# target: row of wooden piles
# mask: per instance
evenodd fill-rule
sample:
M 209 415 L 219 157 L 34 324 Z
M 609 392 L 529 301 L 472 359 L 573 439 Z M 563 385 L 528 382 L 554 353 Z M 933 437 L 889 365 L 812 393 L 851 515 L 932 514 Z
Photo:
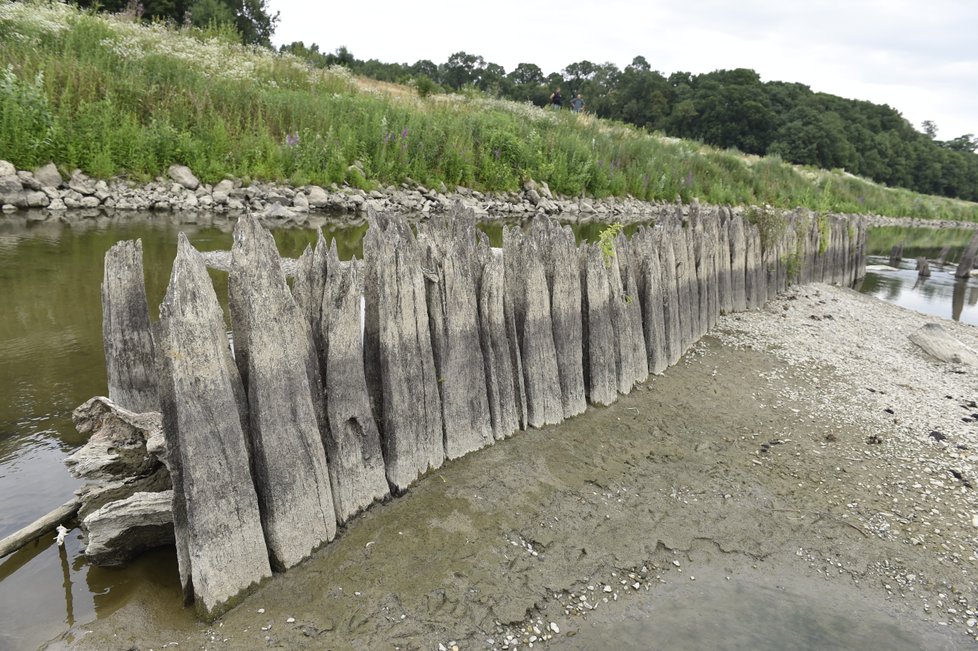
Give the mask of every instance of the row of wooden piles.
M 795 215 L 759 220 L 760 227 L 727 209 L 703 211 L 696 207 L 668 209 L 655 227 L 642 227 L 630 238 L 610 230 L 598 243 L 577 243 L 571 229 L 540 217 L 527 229 L 505 228 L 503 249 L 494 249 L 465 211 L 416 225 L 416 233 L 403 217 L 371 213 L 362 262 L 340 262 L 335 247 L 322 238 L 301 256 L 291 289 L 270 233 L 251 217 L 241 217 L 235 229 L 228 284 L 233 348 L 229 347 L 224 318 L 203 258 L 182 234 L 158 326 L 149 326 L 139 242 L 120 243 L 107 254 L 103 302 L 110 397 L 132 411 L 162 410 L 173 489 L 174 526 L 182 584 L 203 617 L 215 616 L 275 569 L 290 568 L 336 535 L 337 527 L 375 502 L 404 491 L 422 474 L 529 427 L 553 425 L 583 412 L 588 404 L 608 405 L 653 373 L 661 373 L 714 325 L 721 314 L 760 307 L 790 283 L 820 281 L 851 285 L 864 270 L 865 227 L 842 218 Z

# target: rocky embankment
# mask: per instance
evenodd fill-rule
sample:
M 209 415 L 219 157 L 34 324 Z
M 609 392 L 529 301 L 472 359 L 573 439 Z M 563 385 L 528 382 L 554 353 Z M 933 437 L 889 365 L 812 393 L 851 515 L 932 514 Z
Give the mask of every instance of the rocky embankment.
M 504 217 L 543 213 L 581 221 L 638 220 L 654 211 L 655 205 L 628 197 L 599 199 L 558 197 L 543 183 L 528 181 L 520 192 L 490 194 L 460 187 L 451 192 L 447 187 L 428 188 L 409 180 L 399 185 L 368 191 L 348 186 L 332 185 L 326 188 L 314 185 L 295 187 L 284 184 L 257 182 L 246 184 L 239 180 L 226 179 L 214 185 L 203 183 L 186 166 L 172 165 L 166 175 L 142 186 L 123 179 L 97 180 L 76 169 L 66 180 L 53 162 L 31 171 L 17 169 L 7 161 L 0 161 L 0 205 L 5 213 L 31 209 L 35 219 L 56 218 L 73 210 L 188 212 L 203 211 L 234 214 L 249 211 L 271 221 L 304 224 L 310 212 L 360 214 L 371 208 L 375 210 L 427 214 L 449 211 L 458 201 L 481 217 Z
M 326 188 L 315 185 L 298 186 L 261 182 L 244 183 L 237 179 L 225 179 L 214 185 L 201 182 L 188 167 L 171 165 L 165 176 L 143 185 L 124 179 L 97 180 L 76 169 L 66 178 L 53 162 L 33 170 L 18 170 L 9 162 L 0 159 L 0 208 L 5 213 L 28 211 L 27 220 L 68 219 L 67 215 L 127 211 L 194 214 L 203 212 L 232 215 L 250 211 L 271 224 L 305 226 L 310 213 L 361 215 L 369 208 L 382 212 L 396 212 L 425 215 L 447 212 L 459 201 L 482 219 L 518 218 L 541 213 L 569 222 L 613 222 L 632 223 L 648 221 L 658 214 L 661 203 L 641 201 L 631 197 L 564 197 L 553 193 L 545 182 L 527 181 L 519 192 L 487 193 L 461 187 L 451 190 L 447 187 L 427 188 L 409 179 L 402 184 L 368 191 L 350 186 L 333 184 Z M 976 223 L 863 215 L 869 226 L 906 226 L 940 228 L 976 228 Z M 362 176 L 363 167 L 354 165 Z

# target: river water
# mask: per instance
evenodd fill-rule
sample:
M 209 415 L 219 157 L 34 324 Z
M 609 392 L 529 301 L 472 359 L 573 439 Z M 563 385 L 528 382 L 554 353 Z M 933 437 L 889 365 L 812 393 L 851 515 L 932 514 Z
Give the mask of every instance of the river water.
M 71 411 L 91 396 L 106 394 L 106 383 L 101 336 L 100 288 L 104 253 L 118 240 L 141 238 L 150 313 L 154 313 L 165 292 L 179 231 L 184 231 L 200 250 L 230 249 L 233 222 L 217 215 L 206 225 L 180 223 L 170 216 L 126 215 L 119 219 L 101 218 L 79 219 L 67 224 L 57 221 L 33 222 L 21 217 L 0 217 L 0 509 L 0 539 L 69 499 L 79 482 L 67 472 L 63 459 L 84 442 L 71 425 Z M 80 532 L 72 531 L 62 549 L 49 536 L 0 561 L 0 650 L 38 647 L 74 625 L 114 611 L 137 589 L 153 584 L 160 599 L 180 606 L 175 556 L 171 548 L 149 553 L 120 571 L 97 568 L 85 562 Z M 914 291 L 909 262 L 899 271 L 870 273 L 862 291 L 921 310 L 907 296 L 926 296 L 918 301 L 941 316 L 977 323 L 978 288 L 974 279 L 958 286 L 938 272 Z M 343 227 L 325 219 L 318 223 L 328 237 L 336 237 L 341 259 L 361 254 L 360 242 L 366 226 Z M 316 237 L 314 229 L 284 229 L 273 232 L 281 255 L 295 257 Z M 219 298 L 226 298 L 226 274 L 211 272 Z M 579 239 L 596 239 L 600 225 L 577 230 Z M 498 227 L 487 230 L 491 241 L 499 246 L 502 233 Z M 967 234 L 954 233 L 955 247 Z

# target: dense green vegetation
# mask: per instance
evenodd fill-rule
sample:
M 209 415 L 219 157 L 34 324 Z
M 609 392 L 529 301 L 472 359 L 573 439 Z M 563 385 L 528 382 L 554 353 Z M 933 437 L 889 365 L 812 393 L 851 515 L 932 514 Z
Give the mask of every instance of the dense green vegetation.
M 425 95 L 407 87 L 380 89 L 341 67 L 320 69 L 299 58 L 241 44 L 240 34 L 228 29 L 146 25 L 130 16 L 84 13 L 58 3 L 0 2 L 0 155 L 25 170 L 53 159 L 66 172 L 77 167 L 98 178 L 124 174 L 140 181 L 157 176 L 172 163 L 188 164 L 204 181 L 214 182 L 227 176 L 318 184 L 347 183 L 364 188 L 413 180 L 431 187 L 459 185 L 493 191 L 517 190 L 527 178 L 545 182 L 562 195 L 631 196 L 646 200 L 698 200 L 719 204 L 752 204 L 978 221 L 978 205 L 883 187 L 847 174 L 791 166 L 777 156 L 755 157 L 664 137 L 631 125 L 491 98 L 477 91 Z
M 320 66 L 336 64 L 349 66 L 355 73 L 386 81 L 415 83 L 431 92 L 440 87 L 456 91 L 471 86 L 494 96 L 545 105 L 553 89 L 560 85 L 566 100 L 579 91 L 587 101 L 587 110 L 600 117 L 618 120 L 681 138 L 693 139 L 721 148 L 735 148 L 750 155 L 777 155 L 789 162 L 831 169 L 840 168 L 885 184 L 930 193 L 978 201 L 978 138 L 968 133 L 944 142 L 936 140 L 936 124 L 923 123 L 924 132 L 919 132 L 892 107 L 812 91 L 806 85 L 776 81 L 762 83 L 758 74 L 750 69 L 721 70 L 699 75 L 677 72 L 665 77 L 640 56 L 622 70 L 609 63 L 597 65 L 586 60 L 568 65 L 562 72 L 545 75 L 537 65 L 525 62 L 510 72 L 478 56 L 459 51 L 439 66 L 426 60 L 410 65 L 358 60 L 344 47 L 331 54 L 321 54 L 317 45 L 307 46 L 299 41 L 281 48 Z

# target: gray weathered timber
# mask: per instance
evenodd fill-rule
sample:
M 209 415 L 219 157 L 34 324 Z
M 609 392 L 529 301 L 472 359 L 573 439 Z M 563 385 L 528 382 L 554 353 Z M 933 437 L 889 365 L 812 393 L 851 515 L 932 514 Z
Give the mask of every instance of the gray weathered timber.
M 533 223 L 530 235 L 534 240 L 541 255 L 550 296 L 553 336 L 556 351 L 564 419 L 569 418 L 584 412 L 586 408 L 586 396 L 583 371 L 582 296 L 580 276 L 576 271 L 578 267 L 578 253 L 573 232 L 567 227 L 543 217 L 537 217 Z
M 928 323 L 909 335 L 910 341 L 918 346 L 926 353 L 937 360 L 948 363 L 978 366 L 978 352 L 957 340 L 938 323 Z
M 756 225 L 749 223 L 745 224 L 747 243 L 747 267 L 746 271 L 748 299 L 748 309 L 757 309 L 763 306 L 767 295 L 767 275 L 763 260 L 762 247 L 760 233 Z
M 552 321 L 550 299 L 542 261 L 538 250 L 533 241 L 514 228 L 505 228 L 504 232 L 505 292 L 510 297 L 516 333 L 516 342 L 519 346 L 527 401 L 527 417 L 529 425 L 536 428 L 559 423 L 563 420 L 563 406 Z
M 580 253 L 582 296 L 584 368 L 589 401 L 593 404 L 610 405 L 618 398 L 618 345 L 612 320 L 611 297 L 608 263 L 601 248 L 594 244 L 581 244 Z
M 700 279 L 697 261 L 697 252 L 702 246 L 702 230 L 697 227 L 698 221 L 691 221 L 685 230 L 687 250 L 688 280 L 690 301 L 689 306 L 690 326 L 689 337 L 684 348 L 688 350 L 703 334 L 703 322 L 705 318 L 705 304 L 701 302 L 701 298 L 705 299 L 705 293 L 701 296 Z
M 967 278 L 975 264 L 975 259 L 978 254 L 978 231 L 976 231 L 963 253 L 955 273 L 956 278 Z
M 375 418 L 379 426 L 388 483 L 394 493 L 404 492 L 422 473 L 441 467 L 445 456 L 441 408 L 429 324 L 420 247 L 403 217 L 383 215 L 368 211 L 369 227 L 364 240 L 365 272 L 365 301 L 364 350 L 367 385 L 373 401 Z
M 660 374 L 668 367 L 669 362 L 664 321 L 664 305 L 663 274 L 660 261 L 660 250 L 662 246 L 662 229 L 643 227 L 631 239 L 631 259 L 636 268 L 637 292 L 646 351 L 646 362 L 649 373 Z
M 484 237 L 480 237 L 480 257 L 482 261 L 482 270 L 479 289 L 480 342 L 484 360 L 488 402 L 493 433 L 496 440 L 506 438 L 516 431 L 525 420 L 525 399 L 523 395 L 522 372 L 516 368 L 519 364 L 519 349 L 510 343 L 504 304 L 504 270 L 502 254 L 495 254 Z
M 104 276 L 101 290 L 103 317 L 103 341 L 106 364 L 109 398 L 115 403 L 133 412 L 159 411 L 159 397 L 156 372 L 153 334 L 151 328 L 143 273 L 141 240 L 119 242 L 110 248 L 104 259 Z
M 80 506 L 78 499 L 72 499 L 55 509 L 0 540 L 0 559 L 10 554 L 48 533 L 56 529 L 59 525 L 70 524 L 75 518 Z
M 361 286 L 357 264 L 340 264 L 334 240 L 325 255 L 325 273 L 319 323 L 322 346 L 323 385 L 326 397 L 326 410 L 328 426 L 322 438 L 326 449 L 334 505 L 338 521 L 342 523 L 373 503 L 389 497 L 379 431 L 373 417 L 364 373 L 363 350 L 360 323 Z
M 901 242 L 892 246 L 889 258 L 889 265 L 893 267 L 898 267 L 901 261 L 902 261 L 904 244 Z
M 446 458 L 454 459 L 492 444 L 494 440 L 488 403 L 484 360 L 481 345 L 478 304 L 474 274 L 477 267 L 475 248 L 476 242 L 474 216 L 458 210 L 449 218 L 436 219 L 419 227 L 419 239 L 426 248 L 425 270 L 429 274 L 425 284 L 430 330 L 442 410 L 443 436 Z
M 174 543 L 174 528 L 171 507 L 174 498 L 172 491 L 136 493 L 125 499 L 109 503 L 86 517 L 80 524 L 87 537 L 86 557 L 96 565 L 107 566 L 121 565 L 149 549 Z M 224 550 L 225 564 L 233 569 L 245 560 L 233 556 L 233 550 Z M 216 591 L 212 585 L 194 586 L 193 590 L 198 595 L 213 595 Z M 209 612 L 201 608 L 201 600 L 196 604 L 198 613 L 203 618 L 209 618 L 221 610 L 221 604 L 215 604 L 215 611 Z M 234 579 L 218 575 L 211 577 L 224 586 Z M 240 568 L 247 573 L 255 573 L 254 568 Z
M 731 310 L 736 311 L 745 311 L 748 307 L 747 288 L 747 242 L 743 219 L 740 214 L 733 214 L 730 221 L 729 232 L 729 255 L 731 263 L 731 293 L 732 303 Z
M 690 235 L 689 230 L 679 226 L 673 229 L 673 247 L 676 263 L 676 275 L 679 305 L 679 313 L 682 337 L 681 342 L 681 354 L 685 352 L 694 341 L 695 316 L 694 312 L 698 311 L 698 296 L 694 296 L 695 276 L 695 264 L 690 256 L 690 247 L 688 241 Z
M 172 514 L 180 575 L 186 599 L 193 598 L 199 613 L 207 618 L 217 614 L 233 599 L 271 574 L 258 500 L 249 470 L 249 453 L 245 431 L 246 409 L 244 391 L 228 346 L 223 314 L 204 264 L 182 232 L 168 290 L 160 308 L 159 369 L 163 426 L 172 486 Z
M 620 232 L 615 241 L 616 254 L 609 270 L 612 295 L 612 317 L 618 342 L 619 354 L 618 372 L 619 382 L 619 391 L 624 394 L 630 392 L 634 385 L 647 380 L 649 372 L 642 320 L 642 313 L 638 295 L 638 286 L 635 267 L 632 261 L 630 245 L 624 234 Z
M 720 220 L 716 230 L 717 244 L 716 248 L 718 277 L 718 310 L 720 314 L 729 314 L 734 311 L 733 279 L 732 275 L 733 271 L 731 251 L 731 214 L 729 208 L 720 208 Z
M 676 364 L 683 354 L 683 329 L 681 313 L 679 268 L 675 252 L 676 229 L 664 229 L 661 236 L 660 261 L 660 270 L 662 274 L 663 318 L 663 325 L 665 333 L 665 348 L 669 367 Z
M 235 227 L 231 271 L 229 275 L 229 304 L 234 334 L 235 357 L 248 398 L 249 432 L 252 467 L 269 555 L 274 569 L 290 568 L 335 536 L 337 523 L 320 426 L 324 416 L 318 364 L 309 325 L 286 284 L 272 236 L 252 216 L 242 216 Z
M 950 251 L 950 246 L 945 244 L 941 249 L 937 258 L 935 261 L 935 264 L 942 267 L 945 263 L 945 261 Z
M 916 260 L 916 269 L 919 277 L 929 277 L 931 274 L 929 263 L 926 257 L 918 257 Z

